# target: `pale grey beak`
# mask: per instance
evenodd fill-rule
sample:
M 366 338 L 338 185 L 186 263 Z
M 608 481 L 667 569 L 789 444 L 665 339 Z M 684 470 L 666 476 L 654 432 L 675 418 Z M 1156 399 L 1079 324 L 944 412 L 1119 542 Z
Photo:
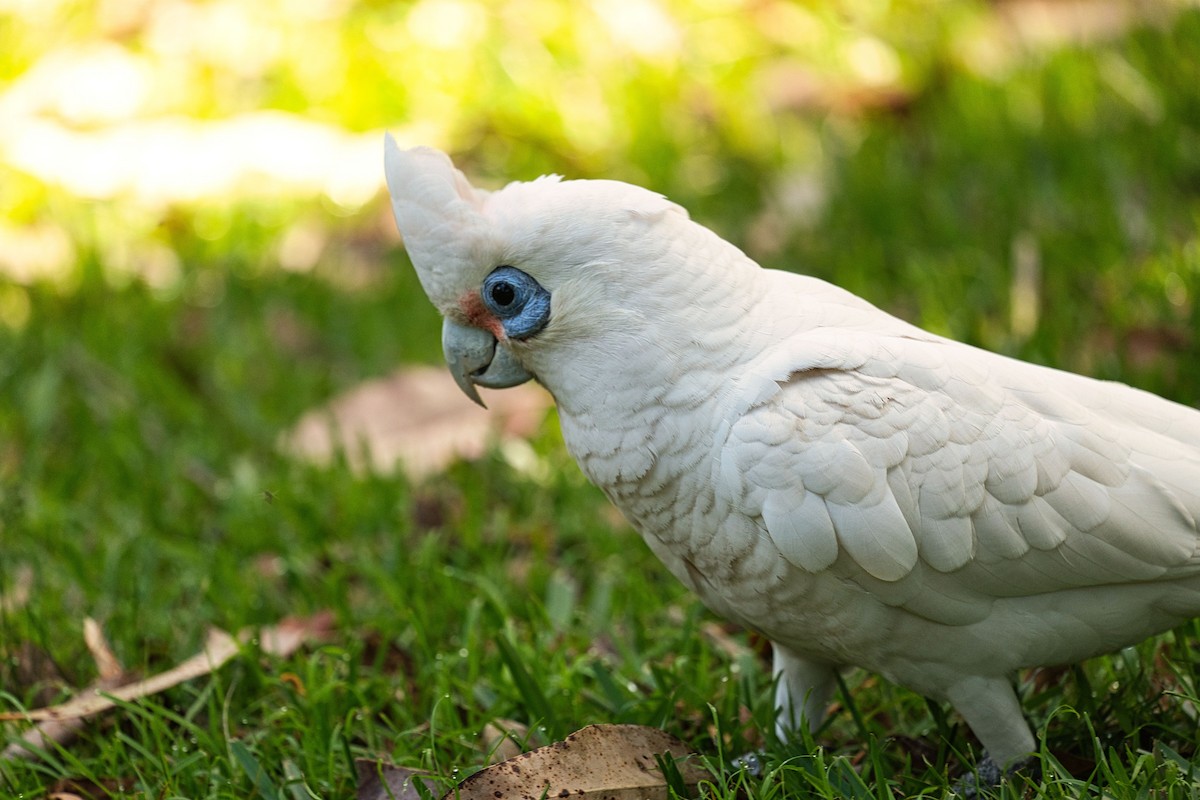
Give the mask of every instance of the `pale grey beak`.
M 447 319 L 443 324 L 442 339 L 443 351 L 452 376 L 457 384 L 470 399 L 482 407 L 486 407 L 478 393 L 476 385 L 491 388 L 506 388 L 520 384 L 532 379 L 532 375 L 518 363 L 507 348 L 498 346 L 497 339 L 489 332 L 478 328 L 462 325 Z

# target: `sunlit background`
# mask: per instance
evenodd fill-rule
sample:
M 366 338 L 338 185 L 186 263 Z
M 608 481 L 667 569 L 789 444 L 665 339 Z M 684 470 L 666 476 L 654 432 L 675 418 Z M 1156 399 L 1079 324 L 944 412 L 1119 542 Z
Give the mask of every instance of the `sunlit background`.
M 929 330 L 1022 358 L 1130 383 L 1200 407 L 1200 11 L 1195 0 L 505 0 L 0 0 L 0 710 L 54 703 L 98 678 L 79 623 L 94 618 L 128 668 L 150 676 L 193 656 L 213 624 L 230 632 L 333 611 L 335 639 L 287 662 L 249 657 L 87 728 L 70 750 L 20 764 L 0 759 L 0 793 L 45 796 L 60 779 L 141 776 L 146 797 L 350 796 L 357 756 L 389 758 L 451 776 L 480 765 L 477 736 L 495 720 L 560 720 L 555 736 L 592 721 L 667 724 L 709 754 L 715 724 L 726 754 L 759 751 L 771 726 L 770 672 L 700 632 L 714 625 L 583 479 L 566 452 L 552 414 L 532 413 L 518 440 L 489 450 L 486 424 L 469 431 L 451 411 L 437 429 L 414 410 L 445 411 L 442 397 L 415 402 L 445 369 L 410 370 L 441 361 L 438 320 L 407 263 L 383 191 L 383 135 L 447 150 L 477 185 L 493 186 L 546 173 L 628 180 L 664 193 L 762 263 L 824 277 Z M 1050 717 L 1049 753 L 1090 751 L 1092 740 L 1145 749 L 1127 772 L 1140 776 L 1177 761 L 1190 782 L 1196 747 L 1191 635 L 1180 637 L 1180 684 L 1159 656 L 1092 662 L 1090 678 L 1032 693 L 1035 728 Z M 837 715 L 826 741 L 849 777 L 871 766 L 908 797 L 946 779 L 945 744 L 909 751 L 899 742 L 942 742 L 947 725 L 922 702 L 867 677 L 861 711 Z M 437 438 L 472 437 L 473 463 L 429 466 L 423 484 L 386 469 L 358 475 L 352 458 L 311 464 L 279 445 L 300 419 L 326 421 L 334 397 L 413 450 Z M 497 659 L 497 641 L 509 641 L 545 683 L 538 696 Z M 1090 696 L 1088 684 L 1126 692 L 1101 697 L 1090 717 L 1053 710 Z M 1148 725 L 1144 709 L 1167 693 L 1179 713 Z M 1171 796 L 1171 790 L 1123 788 L 1110 796 Z
M 877 119 L 897 120 L 957 79 L 1000 87 L 1064 49 L 1105 43 L 1138 26 L 1172 27 L 1188 4 L 1025 0 L 993 4 L 944 0 L 847 0 L 808 4 L 769 0 L 594 0 L 590 2 L 439 0 L 388 2 L 365 0 L 0 0 L 0 272 L 9 280 L 0 296 L 0 323 L 20 329 L 30 312 L 19 286 L 45 280 L 69 289 L 91 265 L 117 284 L 139 279 L 167 297 L 186 290 L 195 240 L 208 256 L 251 240 L 262 254 L 257 268 L 308 271 L 373 256 L 363 242 L 396 243 L 381 205 L 381 132 L 391 130 L 403 144 L 430 144 L 452 151 L 484 184 L 555 171 L 574 177 L 608 176 L 640 183 L 669 194 L 764 261 L 785 261 L 788 241 L 819 226 L 830 192 L 831 160 L 852 155 Z M 1117 51 L 1104 54 L 1061 97 L 1071 107 L 1047 109 L 1055 98 L 1034 85 L 974 100 L 980 105 L 1003 102 L 1005 122 L 1036 138 L 1047 115 L 1062 116 L 1088 139 L 1106 124 L 1105 95 L 1152 126 L 1173 113 L 1145 69 Z M 1009 323 L 1026 336 L 1038 324 L 1028 285 L 1017 289 Z M 348 240 L 360 246 L 330 256 Z

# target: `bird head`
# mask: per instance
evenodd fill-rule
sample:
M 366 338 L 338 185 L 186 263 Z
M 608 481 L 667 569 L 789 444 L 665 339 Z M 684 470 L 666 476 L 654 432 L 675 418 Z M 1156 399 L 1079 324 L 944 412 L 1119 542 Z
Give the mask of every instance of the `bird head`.
M 687 343 L 667 343 L 658 329 L 707 286 L 688 253 L 696 251 L 695 237 L 736 250 L 688 219 L 686 211 L 656 193 L 614 180 L 560 180 L 556 175 L 515 183 L 493 192 L 474 188 L 444 153 L 426 147 L 401 150 L 389 135 L 385 144 L 385 170 L 395 219 L 425 292 L 443 316 L 443 351 L 456 382 L 471 399 L 482 405 L 476 386 L 503 388 L 536 378 L 563 403 L 558 391 L 580 381 L 612 379 L 614 360 L 662 359 L 664 349 L 685 350 Z

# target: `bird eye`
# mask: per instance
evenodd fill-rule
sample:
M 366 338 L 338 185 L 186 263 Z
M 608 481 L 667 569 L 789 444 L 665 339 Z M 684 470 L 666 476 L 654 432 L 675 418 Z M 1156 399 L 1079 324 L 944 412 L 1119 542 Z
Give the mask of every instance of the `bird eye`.
M 540 285 L 529 275 L 511 266 L 502 266 L 497 268 L 484 279 L 481 294 L 484 303 L 492 313 L 504 320 L 520 314 L 526 304 L 535 293 L 541 290 Z
M 536 334 L 547 324 L 550 311 L 550 293 L 528 274 L 511 266 L 499 266 L 484 279 L 480 292 L 480 298 L 484 306 L 501 321 L 507 336 L 512 339 L 524 339 Z
M 491 298 L 497 307 L 501 308 L 505 308 L 511 305 L 516 298 L 516 290 L 511 283 L 502 280 L 492 284 L 490 291 Z

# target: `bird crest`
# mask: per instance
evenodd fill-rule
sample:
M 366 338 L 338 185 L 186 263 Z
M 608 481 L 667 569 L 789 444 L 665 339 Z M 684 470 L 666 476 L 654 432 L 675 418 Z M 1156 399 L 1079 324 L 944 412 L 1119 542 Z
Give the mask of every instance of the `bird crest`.
M 490 193 L 472 186 L 462 172 L 455 168 L 447 155 L 433 148 L 423 147 L 401 150 L 389 133 L 385 141 L 385 173 L 396 223 L 425 292 L 440 309 L 453 301 L 454 288 L 461 283 L 463 272 L 473 266 L 480 249 L 487 246 L 489 225 L 483 214 L 483 207 Z

